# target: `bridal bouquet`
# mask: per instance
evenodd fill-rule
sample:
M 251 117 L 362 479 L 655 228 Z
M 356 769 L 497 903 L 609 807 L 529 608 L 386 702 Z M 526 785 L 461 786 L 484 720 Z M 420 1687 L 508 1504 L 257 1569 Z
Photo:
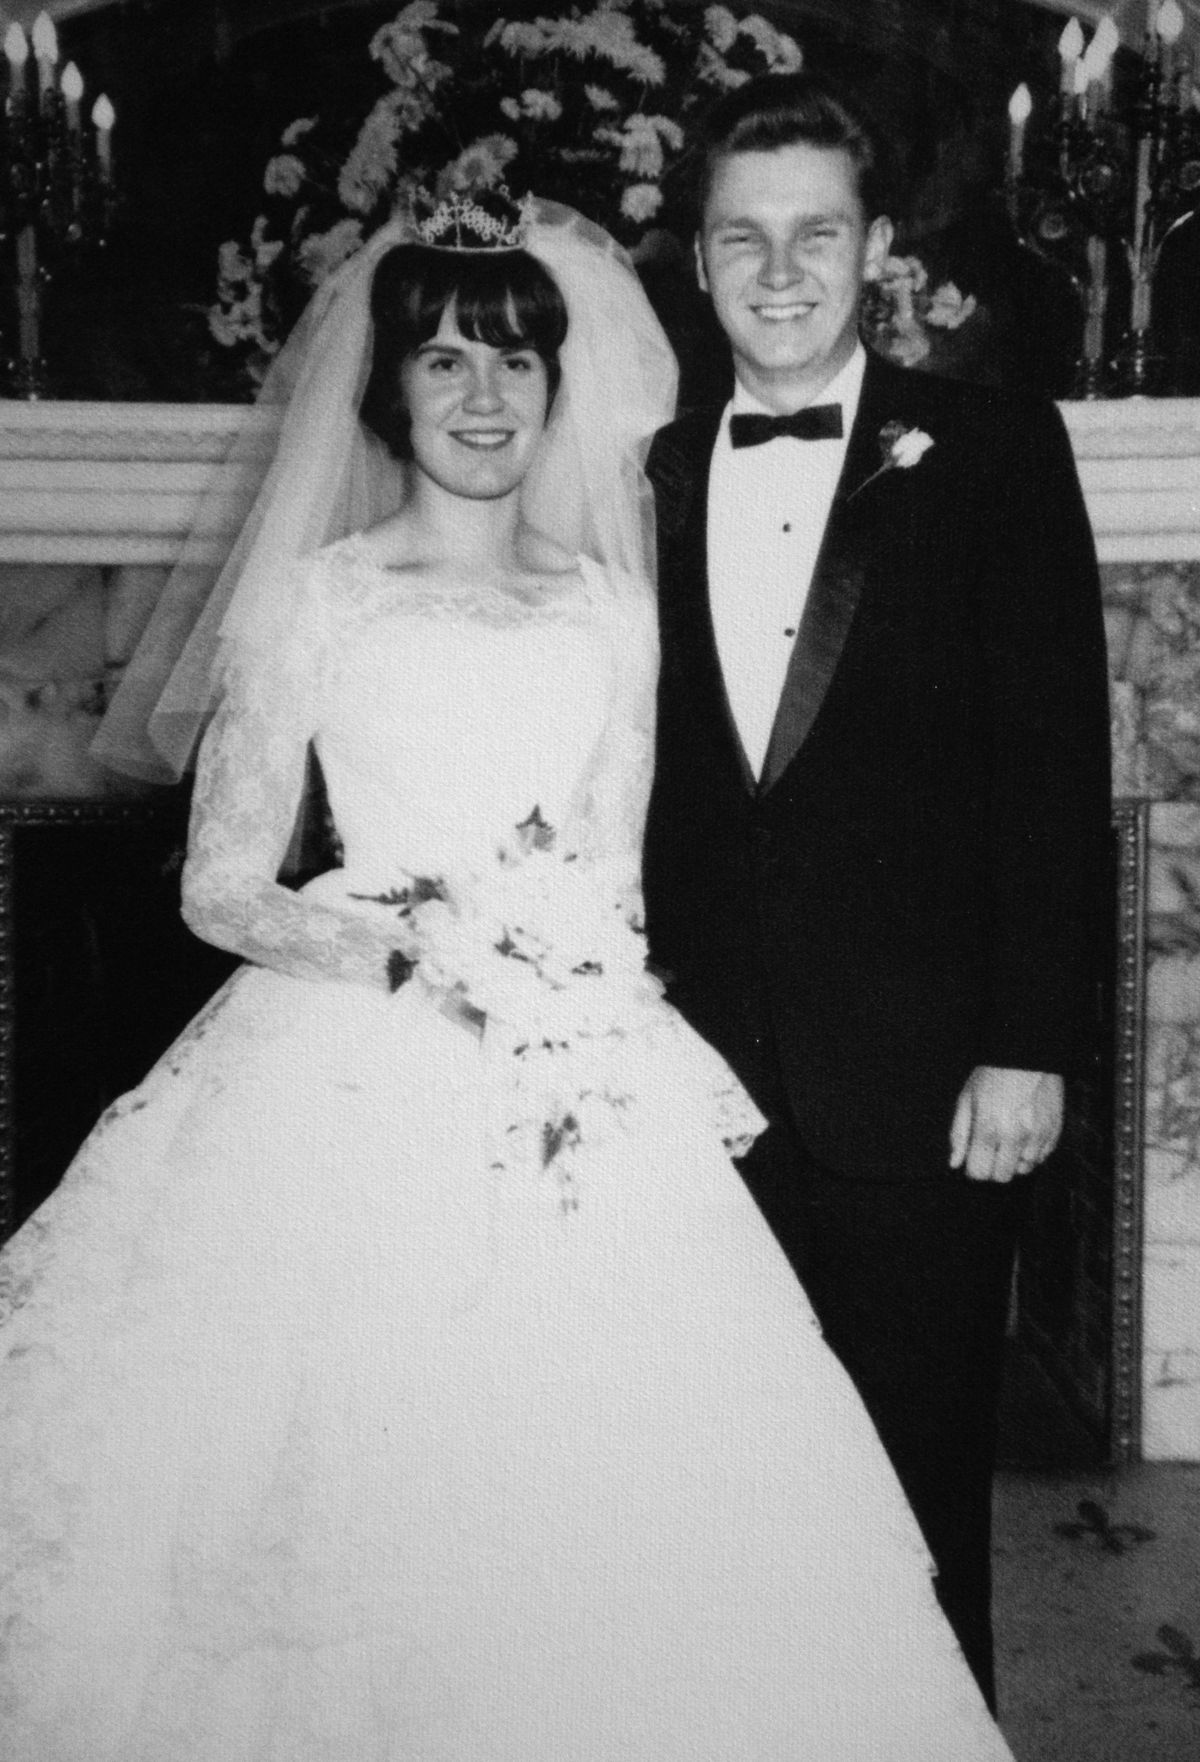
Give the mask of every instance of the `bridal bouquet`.
M 629 917 L 624 865 L 589 861 L 559 849 L 557 836 L 536 809 L 501 850 L 490 873 L 457 890 L 439 879 L 421 878 L 376 900 L 396 908 L 405 922 L 411 965 L 423 982 L 484 1024 L 484 1040 L 500 1079 L 496 1166 L 554 1167 L 567 1209 L 575 1208 L 571 1152 L 599 1140 L 637 1092 L 640 1058 L 636 1035 L 662 1018 L 662 985 L 646 971 L 646 939 Z
M 457 899 L 443 891 L 413 909 L 412 920 L 422 978 L 440 990 L 457 995 L 504 1030 L 516 1050 L 570 1048 L 585 1039 L 634 1031 L 662 991 L 645 970 L 646 948 L 643 935 L 629 922 L 618 878 L 611 864 L 589 862 L 557 851 L 555 834 L 535 812 L 500 853 L 494 870 Z
M 594 0 L 558 14 L 513 16 L 441 0 L 412 0 L 371 38 L 367 51 L 377 67 L 379 95 L 365 116 L 345 116 L 335 107 L 291 122 L 264 171 L 265 204 L 245 245 L 230 240 L 221 249 L 217 300 L 209 324 L 220 344 L 244 349 L 251 372 L 260 375 L 314 288 L 392 214 L 409 206 L 417 189 L 440 195 L 505 185 L 576 206 L 636 252 L 653 250 L 656 228 L 688 232 L 674 178 L 691 118 L 719 93 L 759 73 L 799 69 L 803 58 L 796 42 L 759 14 L 683 0 Z

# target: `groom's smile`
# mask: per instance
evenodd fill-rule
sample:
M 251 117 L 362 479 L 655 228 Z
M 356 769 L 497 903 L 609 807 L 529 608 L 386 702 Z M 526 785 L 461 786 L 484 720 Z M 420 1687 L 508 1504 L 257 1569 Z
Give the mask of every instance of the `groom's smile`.
M 877 275 L 891 243 L 891 225 L 883 216 L 868 221 L 851 158 L 844 149 L 795 144 L 776 149 L 733 152 L 719 159 L 713 169 L 697 244 L 698 273 L 731 344 L 738 379 L 769 408 L 785 413 L 815 399 L 848 359 L 856 344 L 859 301 L 863 282 Z

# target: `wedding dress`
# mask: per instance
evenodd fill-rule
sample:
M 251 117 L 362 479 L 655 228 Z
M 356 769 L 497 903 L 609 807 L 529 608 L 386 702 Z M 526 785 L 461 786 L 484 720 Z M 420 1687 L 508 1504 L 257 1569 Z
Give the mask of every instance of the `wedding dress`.
M 250 958 L 138 1087 L 107 1112 L 54 1195 L 0 1258 L 1 1754 L 7 1762 L 994 1762 L 1009 1757 L 939 1612 L 921 1539 L 870 1424 L 732 1163 L 760 1122 L 729 1071 L 638 971 L 636 830 L 648 777 L 648 734 L 627 712 L 648 634 L 589 562 L 535 605 L 477 586 L 414 590 L 352 536 L 303 565 L 290 638 L 270 676 L 232 682 L 198 777 L 187 891 L 193 922 Z M 296 894 L 274 883 L 312 737 L 344 849 L 343 864 Z M 419 963 L 393 994 L 376 982 L 388 950 L 416 947 L 424 924 L 433 984 Z M 559 987 L 535 968 L 557 935 L 571 968 Z M 467 995 L 498 1004 L 483 1032 Z

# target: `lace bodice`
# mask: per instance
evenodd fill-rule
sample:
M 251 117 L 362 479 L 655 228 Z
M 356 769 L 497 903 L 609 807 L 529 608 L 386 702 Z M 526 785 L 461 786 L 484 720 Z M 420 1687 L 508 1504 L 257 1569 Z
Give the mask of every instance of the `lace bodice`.
M 655 650 L 649 610 L 621 600 L 596 566 L 582 558 L 579 574 L 534 605 L 500 590 L 418 588 L 373 560 L 359 537 L 328 547 L 305 565 L 290 640 L 269 669 L 235 670 L 200 755 L 184 884 L 184 914 L 196 933 L 253 961 L 298 977 L 343 979 L 386 987 L 391 955 L 403 945 L 403 925 L 357 899 L 437 876 L 455 897 L 468 898 L 533 811 L 556 830 L 556 851 L 591 865 L 605 864 L 631 915 L 638 910 L 638 864 L 651 761 Z M 344 870 L 296 894 L 276 880 L 293 829 L 310 741 L 319 755 L 344 855 Z

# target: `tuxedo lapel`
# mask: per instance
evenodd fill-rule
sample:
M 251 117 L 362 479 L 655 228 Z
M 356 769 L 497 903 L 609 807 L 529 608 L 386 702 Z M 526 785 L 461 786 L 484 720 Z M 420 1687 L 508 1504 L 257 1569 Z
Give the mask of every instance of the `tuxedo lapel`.
M 877 518 L 882 500 L 873 496 L 867 482 L 880 465 L 879 431 L 889 417 L 889 374 L 869 355 L 857 413 L 775 717 L 759 787 L 765 792 L 775 785 L 796 756 L 812 728 L 832 682 L 863 592 L 869 560 L 877 551 L 881 535 Z

